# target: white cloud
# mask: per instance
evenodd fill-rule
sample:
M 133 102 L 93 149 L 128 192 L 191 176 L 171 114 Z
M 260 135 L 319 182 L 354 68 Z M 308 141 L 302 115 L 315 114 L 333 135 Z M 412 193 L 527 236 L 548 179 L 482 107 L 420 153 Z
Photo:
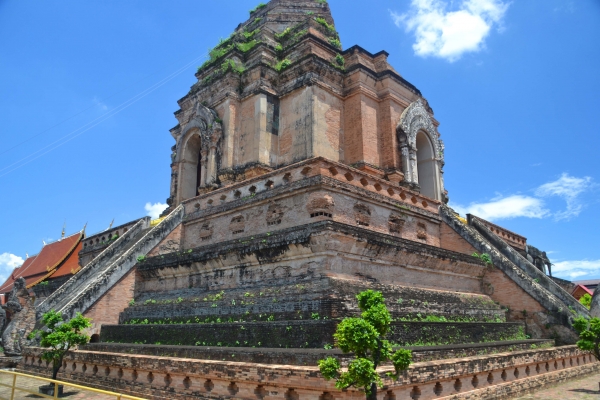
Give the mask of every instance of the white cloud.
M 579 197 L 582 193 L 591 188 L 592 184 L 592 178 L 590 177 L 578 178 L 570 176 L 564 172 L 558 180 L 540 186 L 535 192 L 537 197 L 547 197 L 556 196 L 561 197 L 567 202 L 567 208 L 566 210 L 554 213 L 555 219 L 559 220 L 564 219 L 569 219 L 580 214 L 583 208 L 583 204 L 580 203 Z
M 552 271 L 553 275 L 569 279 L 573 279 L 589 275 L 590 278 L 600 277 L 600 260 L 575 260 L 573 261 L 561 261 L 552 264 Z
M 148 216 L 149 216 L 153 219 L 158 219 L 161 213 L 168 208 L 168 204 L 156 203 L 154 204 L 150 203 L 146 203 L 145 208 L 146 211 Z
M 92 100 L 95 105 L 99 107 L 102 111 L 106 111 L 108 110 L 108 106 L 103 102 L 96 97 L 95 96 Z
M 542 218 L 548 214 L 548 210 L 544 209 L 544 204 L 542 200 L 532 197 L 520 195 L 514 195 L 506 197 L 493 199 L 492 201 L 483 203 L 472 203 L 468 206 L 452 205 L 455 210 L 462 214 L 472 214 L 484 219 L 491 221 L 520 217 L 535 218 Z
M 560 178 L 555 181 L 544 184 L 535 189 L 535 196 L 527 196 L 518 194 L 507 196 L 500 196 L 487 202 L 472 203 L 467 206 L 456 204 L 450 204 L 459 214 L 472 214 L 490 221 L 520 217 L 535 218 L 553 217 L 557 220 L 569 219 L 579 215 L 583 208 L 580 198 L 580 195 L 595 186 L 590 177 L 579 178 L 563 173 Z M 554 196 L 562 198 L 568 203 L 565 211 L 551 211 L 543 199 Z
M 21 257 L 8 253 L 0 254 L 0 284 L 4 282 L 8 276 L 14 269 L 14 268 L 18 267 L 22 265 L 24 261 Z
M 445 59 L 451 62 L 458 60 L 465 53 L 479 51 L 484 45 L 485 39 L 493 27 L 497 26 L 501 29 L 502 20 L 509 6 L 501 0 L 462 0 L 456 10 L 449 10 L 448 1 L 436 0 L 412 0 L 409 13 L 401 14 L 391 11 L 392 18 L 398 27 L 404 27 L 407 32 L 414 32 L 416 39 L 413 48 L 416 54 L 423 57 L 433 56 Z

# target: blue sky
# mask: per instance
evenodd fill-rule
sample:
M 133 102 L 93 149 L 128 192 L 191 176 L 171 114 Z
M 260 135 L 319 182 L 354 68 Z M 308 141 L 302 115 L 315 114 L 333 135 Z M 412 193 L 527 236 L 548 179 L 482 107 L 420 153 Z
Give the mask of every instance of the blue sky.
M 370 0 L 329 0 L 344 48 L 357 44 L 373 52 L 386 50 L 395 69 L 423 92 L 435 112 L 446 147 L 445 183 L 451 198 L 451 205 L 463 213 L 472 212 L 528 237 L 529 243 L 549 252 L 557 275 L 569 279 L 600 278 L 600 251 L 598 247 L 600 162 L 597 153 L 600 146 L 597 123 L 600 92 L 600 2 L 596 0 L 535 0 L 521 1 L 481 0 Z M 36 254 L 44 241 L 58 240 L 64 222 L 70 234 L 88 224 L 88 234 L 105 229 L 114 218 L 117 225 L 149 213 L 146 206 L 164 202 L 169 194 L 171 137 L 168 130 L 176 125 L 177 102 L 195 81 L 194 72 L 220 37 L 227 37 L 257 3 L 253 0 L 164 2 L 159 0 L 84 2 L 72 0 L 50 1 L 0 1 L 0 176 L 2 221 L 0 233 L 0 276 L 19 264 L 26 254 Z

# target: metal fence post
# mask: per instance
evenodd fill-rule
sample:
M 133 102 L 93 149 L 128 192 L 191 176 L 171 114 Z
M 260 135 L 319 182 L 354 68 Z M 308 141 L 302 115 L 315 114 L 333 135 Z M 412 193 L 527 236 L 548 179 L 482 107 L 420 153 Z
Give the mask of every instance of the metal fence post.
M 54 383 L 54 399 L 58 399 L 58 383 L 56 380 Z
M 16 384 L 16 381 L 17 375 L 13 375 L 12 391 L 11 394 L 10 400 L 14 400 L 14 396 Z

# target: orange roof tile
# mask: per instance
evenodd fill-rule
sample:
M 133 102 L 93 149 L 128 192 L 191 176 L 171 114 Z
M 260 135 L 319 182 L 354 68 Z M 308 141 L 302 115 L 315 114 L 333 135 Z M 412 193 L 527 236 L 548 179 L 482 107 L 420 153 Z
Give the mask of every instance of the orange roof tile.
M 62 264 L 51 277 L 55 278 L 76 273 L 79 269 L 79 259 L 78 255 L 79 251 L 83 248 L 83 243 L 80 241 L 75 249 L 66 260 Z
M 15 269 L 4 284 L 0 288 L 0 293 L 8 293 L 12 288 L 14 281 L 20 277 L 25 277 L 27 288 L 54 274 L 61 264 L 73 256 L 78 260 L 78 255 L 74 251 L 80 243 L 83 237 L 83 232 L 80 232 L 56 242 L 45 245 L 37 256 L 28 258 L 20 268 Z

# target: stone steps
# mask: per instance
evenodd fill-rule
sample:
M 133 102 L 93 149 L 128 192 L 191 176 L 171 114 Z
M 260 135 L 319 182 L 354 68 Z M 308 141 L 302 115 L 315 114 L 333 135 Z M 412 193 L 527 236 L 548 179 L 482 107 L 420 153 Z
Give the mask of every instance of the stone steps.
M 494 267 L 500 270 L 520 288 L 539 303 L 545 310 L 544 314 L 548 321 L 544 324 L 546 328 L 550 326 L 561 343 L 572 343 L 577 340 L 572 324 L 574 317 L 578 315 L 589 316 L 589 312 L 570 295 L 527 260 L 511 249 L 509 245 L 475 219 L 474 226 L 468 225 L 460 221 L 451 209 L 446 206 L 442 205 L 439 210 L 442 220 L 478 251 L 490 255 Z
M 56 290 L 36 307 L 38 314 L 42 314 L 52 309 L 57 310 L 62 309 L 69 301 L 73 293 L 81 292 L 82 288 L 99 275 L 117 259 L 123 252 L 127 250 L 139 240 L 139 233 L 148 229 L 150 222 L 150 218 L 143 218 L 97 256 L 87 265 Z
M 142 226 L 129 236 L 127 241 L 119 242 L 123 237 L 118 240 L 114 245 L 119 245 L 118 248 L 108 248 L 82 271 L 69 280 L 65 285 L 57 290 L 58 295 L 41 304 L 38 309 L 38 313 L 53 309 L 60 312 L 68 319 L 73 318 L 77 312 L 83 313 L 88 309 L 136 265 L 138 257 L 144 256 L 166 237 L 182 221 L 184 212 L 183 207 L 178 207 L 157 226 L 150 228 L 148 222 Z

